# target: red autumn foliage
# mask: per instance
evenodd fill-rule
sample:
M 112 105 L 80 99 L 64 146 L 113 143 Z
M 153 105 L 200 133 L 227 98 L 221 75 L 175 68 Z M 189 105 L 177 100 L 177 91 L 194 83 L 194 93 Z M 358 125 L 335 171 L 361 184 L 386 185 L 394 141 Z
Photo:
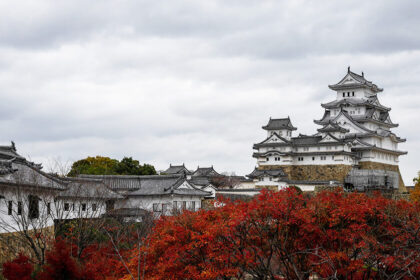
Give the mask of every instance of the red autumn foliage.
M 146 257 L 145 279 L 242 279 L 246 276 L 255 279 L 308 279 L 312 276 L 335 279 L 420 279 L 420 205 L 407 202 L 390 200 L 377 195 L 372 197 L 362 194 L 348 194 L 341 192 L 324 192 L 312 198 L 307 197 L 292 190 L 276 192 L 265 192 L 250 202 L 227 203 L 224 207 L 209 211 L 187 212 L 179 216 L 165 218 L 159 221 L 150 237 L 149 246 L 144 246 L 140 249 Z M 129 267 L 135 278 L 139 275 L 138 254 L 135 249 Z M 132 279 L 130 274 L 121 279 Z
M 23 254 L 19 254 L 19 256 L 14 260 L 10 262 L 7 262 L 3 264 L 3 275 L 6 279 L 11 280 L 30 280 L 34 269 L 33 265 L 30 261 L 28 257 L 24 256 Z
M 87 280 L 94 279 L 92 274 L 87 272 L 83 271 L 81 267 L 71 255 L 70 247 L 62 240 L 57 240 L 52 251 L 48 252 L 46 256 L 47 263 L 43 267 L 37 278 L 41 280 Z

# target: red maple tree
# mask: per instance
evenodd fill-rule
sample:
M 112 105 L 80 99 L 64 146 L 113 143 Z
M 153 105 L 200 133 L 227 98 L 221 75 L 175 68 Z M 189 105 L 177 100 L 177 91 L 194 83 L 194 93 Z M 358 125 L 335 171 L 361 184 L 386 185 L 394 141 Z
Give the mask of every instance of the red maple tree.
M 228 203 L 223 207 L 209 211 L 187 212 L 179 216 L 165 218 L 159 221 L 150 237 L 150 245 L 141 247 L 147 257 L 145 272 L 137 271 L 138 261 L 134 256 L 129 266 L 132 271 L 132 275 L 127 275 L 121 279 L 142 278 L 144 273 L 144 279 L 243 279 L 248 276 L 254 279 L 308 279 L 312 276 L 335 279 L 420 279 L 420 205 L 402 201 L 389 200 L 378 195 L 370 197 L 363 194 L 348 194 L 341 192 L 325 192 L 311 198 L 298 193 L 292 189 L 278 192 L 265 192 L 249 202 Z

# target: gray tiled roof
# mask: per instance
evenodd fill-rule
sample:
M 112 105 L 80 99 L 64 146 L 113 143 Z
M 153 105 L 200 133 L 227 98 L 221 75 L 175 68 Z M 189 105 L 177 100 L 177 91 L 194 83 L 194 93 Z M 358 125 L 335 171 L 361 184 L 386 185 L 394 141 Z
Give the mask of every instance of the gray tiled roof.
M 322 138 L 322 136 L 313 136 L 299 135 L 299 137 L 293 137 L 292 140 L 293 144 L 298 145 L 308 145 L 317 144 Z
M 349 130 L 342 127 L 337 124 L 330 121 L 328 124 L 327 124 L 322 128 L 318 129 L 318 132 L 349 132 Z
M 216 171 L 214 170 L 213 166 L 211 167 L 198 167 L 196 171 L 193 172 L 192 176 L 197 177 L 195 176 L 202 177 L 216 176 L 220 176 L 220 174 Z
M 267 125 L 262 127 L 263 129 L 268 130 L 278 130 L 285 129 L 292 130 L 296 130 L 297 128 L 293 126 L 289 117 L 288 118 L 270 119 Z
M 15 145 L 13 142 L 10 146 L 0 146 L 0 184 L 12 186 L 17 186 L 33 187 L 54 190 L 61 190 L 65 189 L 65 185 L 63 181 L 42 171 L 42 166 L 28 161 L 17 153 Z
M 0 175 L 4 175 L 13 173 L 17 170 L 12 167 L 12 164 L 13 160 L 0 160 Z
M 347 89 L 362 87 L 368 88 L 375 92 L 381 92 L 383 89 L 380 88 L 375 84 L 365 79 L 363 72 L 362 71 L 362 75 L 357 74 L 351 71 L 350 70 L 350 66 L 346 75 L 341 81 L 336 84 L 332 85 L 329 85 L 329 89 L 330 88 L 334 90 Z M 347 75 L 349 75 L 357 82 L 354 82 L 350 84 L 341 84 Z
M 63 190 L 65 189 L 65 183 L 57 178 L 45 173 L 38 169 L 32 166 L 25 163 L 17 162 L 12 162 L 11 167 L 14 171 L 13 173 L 7 174 L 0 176 L 0 183 L 2 184 L 14 186 L 19 185 L 17 186 L 33 187 L 46 189 Z
M 100 180 L 81 178 L 65 178 L 68 182 L 67 189 L 59 193 L 58 197 L 67 198 L 79 198 L 102 199 L 123 199 L 124 197 L 108 188 L 104 183 Z
M 8 160 L 13 159 L 24 160 L 26 159 L 17 153 L 16 148 L 13 142 L 12 143 L 10 146 L 6 146 L 4 145 L 0 146 L 0 159 L 4 159 Z
M 79 178 L 96 179 L 102 180 L 104 184 L 106 184 L 110 189 L 115 190 L 124 190 L 131 191 L 136 190 L 140 188 L 140 178 L 142 177 L 146 177 L 148 176 L 126 175 L 83 175 L 83 174 L 78 176 Z M 154 175 L 152 176 L 156 176 L 158 175 Z
M 162 173 L 169 174 L 181 174 L 183 173 L 187 174 L 191 174 L 192 172 L 186 168 L 184 164 L 182 165 L 171 165 L 170 163 L 170 167 Z
M 161 195 L 177 194 L 184 195 L 184 194 L 205 196 L 209 194 L 194 187 L 190 190 L 184 189 L 178 189 L 186 180 L 185 175 L 149 175 L 145 176 L 117 175 L 79 175 L 80 178 L 98 179 L 103 181 L 103 183 L 115 191 L 123 191 L 121 190 L 130 191 L 125 194 L 128 196 L 138 196 Z
M 248 175 L 246 175 L 250 178 L 257 178 L 263 176 L 283 177 L 287 176 L 286 175 L 281 167 L 277 169 L 273 170 L 261 170 L 255 169 Z
M 197 176 L 195 177 L 191 177 L 190 181 L 189 179 L 188 181 L 195 185 L 204 186 L 206 186 L 210 184 L 210 180 L 209 177 L 201 177 Z
M 328 109 L 332 109 L 337 108 L 344 105 L 363 106 L 364 105 L 371 108 L 375 108 L 386 111 L 390 111 L 392 109 L 382 105 L 374 104 L 378 101 L 377 96 L 366 99 L 358 98 L 354 97 L 341 99 L 332 101 L 327 103 L 321 104 L 321 106 Z
M 107 216 L 116 217 L 134 217 L 145 216 L 149 214 L 150 214 L 150 212 L 144 209 L 138 208 L 117 208 L 119 209 L 114 209 L 109 211 L 108 210 L 106 214 Z

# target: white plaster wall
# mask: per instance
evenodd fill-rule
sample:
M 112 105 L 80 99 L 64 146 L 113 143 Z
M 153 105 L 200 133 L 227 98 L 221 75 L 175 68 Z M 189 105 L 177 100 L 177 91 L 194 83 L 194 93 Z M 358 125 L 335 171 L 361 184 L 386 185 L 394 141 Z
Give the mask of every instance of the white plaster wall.
M 54 213 L 57 219 L 66 219 L 87 218 L 98 218 L 102 216 L 102 215 L 106 213 L 106 204 L 104 200 L 94 199 L 81 199 L 77 200 L 71 199 L 60 199 L 56 202 L 56 206 L 57 211 Z M 65 210 L 65 205 L 67 202 L 69 206 L 69 211 Z M 83 211 L 82 203 L 86 205 L 86 209 L 87 210 Z M 94 210 L 94 203 L 96 206 L 96 210 Z
M 48 227 L 53 225 L 53 217 L 47 213 L 47 203 L 50 203 L 51 209 L 51 213 L 55 211 L 53 195 L 40 193 L 30 189 L 24 189 L 20 188 L 19 190 L 10 188 L 0 188 L 0 194 L 6 198 L 0 200 L 0 233 L 20 231 L 24 229 L 30 230 L 36 228 Z M 28 214 L 28 195 L 34 195 L 40 197 L 39 206 L 39 218 L 35 219 L 29 219 Z M 12 211 L 12 215 L 8 215 L 8 205 L 9 201 L 12 201 L 13 205 Z M 18 201 L 22 201 L 22 214 L 18 216 Z
M 367 154 L 359 161 L 370 161 L 388 164 L 395 165 L 397 165 L 399 161 L 399 157 L 396 155 L 392 155 L 392 154 L 374 151 L 371 151 L 367 152 L 363 152 Z
M 196 211 L 201 208 L 201 198 L 194 196 L 173 196 L 169 195 L 167 196 L 135 196 L 129 197 L 122 201 L 118 201 L 115 206 L 115 208 L 140 208 L 149 211 L 153 212 L 153 204 L 157 203 L 162 210 L 162 204 L 166 204 L 168 211 L 165 215 L 171 215 L 173 207 L 173 201 L 181 202 L 186 201 L 187 203 L 187 209 L 190 209 L 192 201 L 196 202 L 195 203 L 195 209 L 190 210 Z M 177 203 L 180 204 L 177 208 L 181 209 L 183 203 Z
M 255 188 L 255 182 L 251 181 L 252 182 L 241 182 L 233 187 L 235 188 L 233 189 L 250 189 Z
M 304 156 L 306 155 L 293 156 L 292 161 L 283 161 L 285 160 L 278 161 L 274 161 L 274 157 L 270 157 L 270 161 L 266 161 L 266 158 L 258 158 L 258 164 L 262 166 L 271 165 L 320 165 L 341 164 L 348 164 L 350 165 L 355 163 L 351 156 L 343 155 L 334 155 L 334 159 L 332 155 L 325 155 L 326 159 L 321 161 L 321 156 L 319 155 L 314 156 L 310 155 Z M 303 157 L 303 161 L 298 160 L 299 157 Z M 313 161 L 313 157 L 315 158 Z
M 362 89 L 353 89 L 351 90 L 344 90 L 336 91 L 336 99 L 339 100 L 347 98 L 362 98 L 365 99 L 367 98 L 365 91 Z M 350 94 L 351 96 L 349 97 L 347 96 L 347 92 L 350 92 L 351 94 Z M 343 97 L 343 92 L 345 93 L 345 97 Z M 352 94 L 353 91 L 355 96 L 353 97 Z

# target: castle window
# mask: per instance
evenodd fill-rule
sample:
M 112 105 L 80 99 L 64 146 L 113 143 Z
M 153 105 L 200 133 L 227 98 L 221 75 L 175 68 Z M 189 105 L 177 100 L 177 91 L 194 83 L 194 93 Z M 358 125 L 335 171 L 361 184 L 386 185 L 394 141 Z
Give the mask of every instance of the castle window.
M 352 93 L 353 98 L 355 95 L 354 90 Z
M 14 202 L 10 201 L 8 203 L 8 215 L 12 215 L 13 209 L 13 203 Z
M 315 159 L 315 157 L 312 157 L 313 162 Z
M 20 201 L 18 201 L 18 208 L 17 213 L 18 215 L 22 215 L 23 205 L 22 207 L 22 202 Z
M 36 219 L 39 218 L 39 199 L 37 196 L 29 195 L 28 200 L 28 218 L 32 219 Z
M 321 160 L 326 160 L 326 156 L 321 156 Z
M 345 92 L 343 92 L 343 97 L 345 97 Z
M 269 161 L 269 158 L 267 156 L 266 161 Z
M 69 207 L 70 209 L 69 204 L 70 203 L 64 203 L 64 209 L 65 211 L 69 211 Z
M 304 151 L 309 151 L 309 147 L 304 147 Z
M 153 203 L 153 212 L 159 212 L 159 204 L 157 203 Z

